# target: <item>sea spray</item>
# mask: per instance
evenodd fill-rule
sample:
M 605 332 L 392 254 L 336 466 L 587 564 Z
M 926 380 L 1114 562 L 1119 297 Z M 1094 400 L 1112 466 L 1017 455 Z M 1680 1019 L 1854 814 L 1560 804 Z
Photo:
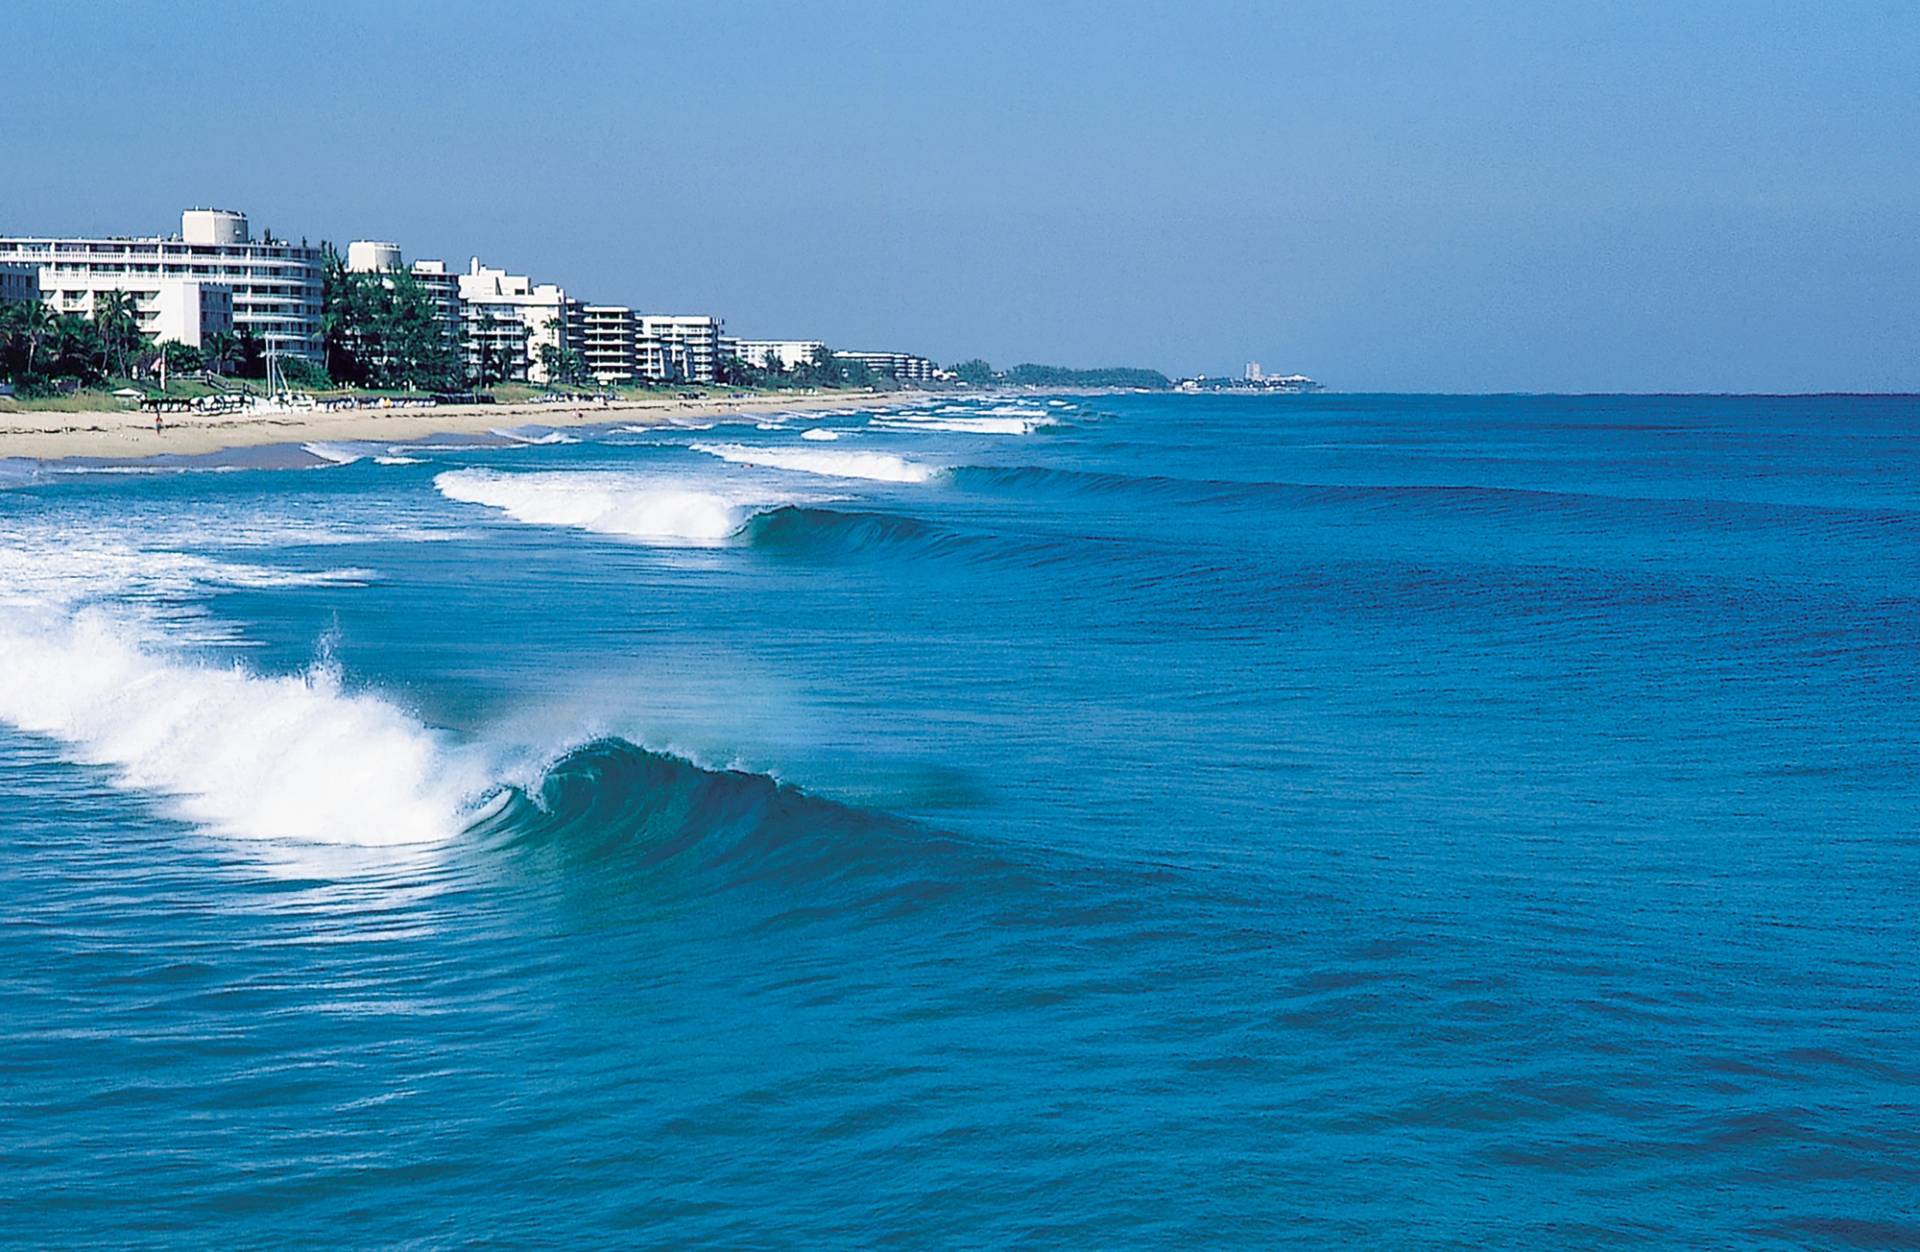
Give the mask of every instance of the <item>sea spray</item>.
M 345 691 L 338 668 L 324 653 L 307 672 L 266 677 L 243 668 L 195 662 L 142 641 L 137 626 L 92 607 L 73 615 L 21 613 L 0 624 L 0 720 L 66 744 L 79 762 L 109 767 L 118 786 L 164 796 L 169 813 L 215 832 L 232 837 L 378 845 L 444 841 L 463 829 L 469 809 L 492 789 L 478 755 L 458 750 L 384 698 Z

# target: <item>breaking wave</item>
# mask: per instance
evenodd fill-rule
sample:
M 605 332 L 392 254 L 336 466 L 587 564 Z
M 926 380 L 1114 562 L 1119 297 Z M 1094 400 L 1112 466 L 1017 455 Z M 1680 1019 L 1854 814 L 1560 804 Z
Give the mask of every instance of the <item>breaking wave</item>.
M 705 485 L 696 489 L 672 480 L 635 473 L 586 471 L 554 472 L 504 472 L 481 469 L 446 471 L 434 477 L 435 486 L 447 499 L 491 507 L 523 523 L 570 528 L 634 539 L 660 546 L 710 546 L 722 544 L 739 532 L 754 512 L 789 502 L 790 498 L 740 485 Z
M 940 472 L 937 468 L 908 460 L 894 454 L 868 451 L 822 450 L 798 448 L 759 448 L 736 444 L 693 444 L 692 449 L 735 464 L 778 469 L 827 477 L 903 483 L 920 483 L 928 481 Z

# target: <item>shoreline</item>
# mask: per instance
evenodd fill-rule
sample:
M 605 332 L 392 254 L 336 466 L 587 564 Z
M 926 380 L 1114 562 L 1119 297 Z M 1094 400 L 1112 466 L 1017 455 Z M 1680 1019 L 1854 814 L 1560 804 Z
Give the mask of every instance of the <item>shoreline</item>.
M 825 393 L 687 399 L 668 397 L 617 400 L 606 404 L 521 403 L 398 409 L 313 410 L 245 416 L 179 415 L 155 432 L 151 416 L 137 410 L 64 412 L 52 410 L 0 411 L 0 458 L 50 462 L 72 459 L 136 460 L 162 456 L 201 456 L 235 449 L 317 442 L 413 442 L 437 436 L 485 435 L 499 428 L 532 425 L 560 429 L 619 421 L 667 425 L 678 419 L 720 418 L 731 414 L 895 405 L 921 392 L 896 391 Z

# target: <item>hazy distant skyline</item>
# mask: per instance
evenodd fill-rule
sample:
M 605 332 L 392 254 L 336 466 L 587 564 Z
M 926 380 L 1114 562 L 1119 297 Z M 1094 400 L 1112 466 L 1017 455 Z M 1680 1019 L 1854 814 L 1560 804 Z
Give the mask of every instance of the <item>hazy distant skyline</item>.
M 616 5 L 146 3 L 16 6 L 7 12 L 10 125 L 0 129 L 0 233 L 167 233 L 188 205 L 221 205 L 291 238 L 383 238 L 460 267 L 473 255 L 597 301 L 726 316 L 730 332 L 995 361 L 1149 365 L 1173 373 L 1302 370 L 1341 390 L 1920 390 L 1920 6 L 1908 4 L 1002 4 Z

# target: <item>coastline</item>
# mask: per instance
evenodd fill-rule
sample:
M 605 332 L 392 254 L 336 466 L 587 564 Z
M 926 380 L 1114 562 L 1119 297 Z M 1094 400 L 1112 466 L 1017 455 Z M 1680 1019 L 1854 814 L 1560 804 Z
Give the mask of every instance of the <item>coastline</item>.
M 197 456 L 241 448 L 333 441 L 406 442 L 447 435 L 483 435 L 500 428 L 527 425 L 561 428 L 627 421 L 639 424 L 669 424 L 676 420 L 716 418 L 739 413 L 810 410 L 896 404 L 909 392 L 895 391 L 701 398 L 697 400 L 667 397 L 617 400 L 606 404 L 525 403 L 397 409 L 313 410 L 245 416 L 176 415 L 167 419 L 162 430 L 155 432 L 151 416 L 138 411 L 0 411 L 0 459 L 58 461 L 71 458 L 134 459 L 168 455 Z

